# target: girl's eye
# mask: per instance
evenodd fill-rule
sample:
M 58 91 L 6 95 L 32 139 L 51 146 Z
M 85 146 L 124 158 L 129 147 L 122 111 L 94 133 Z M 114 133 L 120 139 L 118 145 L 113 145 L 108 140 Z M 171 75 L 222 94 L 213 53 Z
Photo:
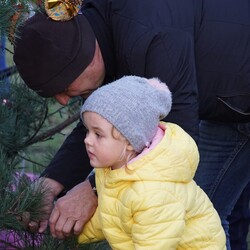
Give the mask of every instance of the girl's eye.
M 98 138 L 100 138 L 102 136 L 98 133 L 95 133 Z

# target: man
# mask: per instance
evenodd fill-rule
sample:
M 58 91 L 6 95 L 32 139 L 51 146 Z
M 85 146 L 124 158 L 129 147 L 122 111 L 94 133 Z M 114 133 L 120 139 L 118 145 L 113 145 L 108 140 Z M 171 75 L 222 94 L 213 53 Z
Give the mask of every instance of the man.
M 14 59 L 21 76 L 29 87 L 42 96 L 53 96 L 64 106 L 72 96 L 81 96 L 86 97 L 95 89 L 101 85 L 125 75 L 136 75 L 149 78 L 155 76 L 167 83 L 173 95 L 173 107 L 166 121 L 177 123 L 196 139 L 198 131 L 198 110 L 196 77 L 193 44 L 196 5 L 195 0 L 161 0 L 153 1 L 115 0 L 111 1 L 101 0 L 86 1 L 81 14 L 68 21 L 63 22 L 51 20 L 46 14 L 40 13 L 31 18 L 21 30 L 21 39 L 17 39 L 15 49 Z M 86 152 L 83 143 L 85 132 L 82 125 L 78 125 L 72 132 L 42 175 L 44 185 L 49 186 L 52 191 L 51 201 L 62 192 L 68 192 L 65 196 L 59 199 L 55 205 L 49 220 L 52 235 L 59 238 L 63 238 L 70 235 L 72 231 L 76 234 L 80 233 L 83 226 L 92 215 L 97 205 L 97 199 L 90 184 L 94 178 L 84 181 L 91 170 Z M 47 223 L 42 221 L 39 229 L 40 233 L 46 229 Z

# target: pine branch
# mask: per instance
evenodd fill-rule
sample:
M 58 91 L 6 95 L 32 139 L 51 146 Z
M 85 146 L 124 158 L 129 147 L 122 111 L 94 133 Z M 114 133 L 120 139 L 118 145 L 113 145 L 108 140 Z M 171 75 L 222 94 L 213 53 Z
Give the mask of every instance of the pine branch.
M 40 167 L 45 168 L 46 166 L 41 164 L 26 157 L 25 157 L 22 155 L 18 153 L 18 156 L 22 159 L 34 164 L 35 165 L 39 166 Z
M 77 113 L 67 119 L 63 122 L 58 125 L 57 125 L 51 129 L 46 131 L 45 132 L 38 135 L 31 140 L 27 142 L 24 146 L 26 147 L 31 145 L 40 141 L 43 141 L 49 138 L 57 133 L 58 133 L 65 128 L 74 122 L 78 119 L 79 119 L 79 113 Z

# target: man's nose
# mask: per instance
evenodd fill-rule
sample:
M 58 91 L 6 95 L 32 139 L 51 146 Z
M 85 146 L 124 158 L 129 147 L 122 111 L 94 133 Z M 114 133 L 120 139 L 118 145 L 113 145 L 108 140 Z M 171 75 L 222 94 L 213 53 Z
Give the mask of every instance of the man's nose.
M 63 93 L 61 93 L 54 96 L 54 98 L 62 105 L 67 105 L 70 99 L 71 98 L 67 95 Z

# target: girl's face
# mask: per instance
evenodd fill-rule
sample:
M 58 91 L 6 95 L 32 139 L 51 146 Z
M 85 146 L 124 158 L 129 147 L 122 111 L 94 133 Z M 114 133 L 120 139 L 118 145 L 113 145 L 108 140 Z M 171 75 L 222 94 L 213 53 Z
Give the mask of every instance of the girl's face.
M 130 152 L 131 146 L 125 138 L 106 120 L 101 116 L 96 113 L 92 112 L 84 112 L 83 116 L 84 124 L 87 130 L 86 137 L 84 141 L 86 148 L 90 161 L 91 166 L 95 168 L 107 167 L 111 167 L 113 169 L 117 169 L 121 167 L 126 164 L 126 161 Z

